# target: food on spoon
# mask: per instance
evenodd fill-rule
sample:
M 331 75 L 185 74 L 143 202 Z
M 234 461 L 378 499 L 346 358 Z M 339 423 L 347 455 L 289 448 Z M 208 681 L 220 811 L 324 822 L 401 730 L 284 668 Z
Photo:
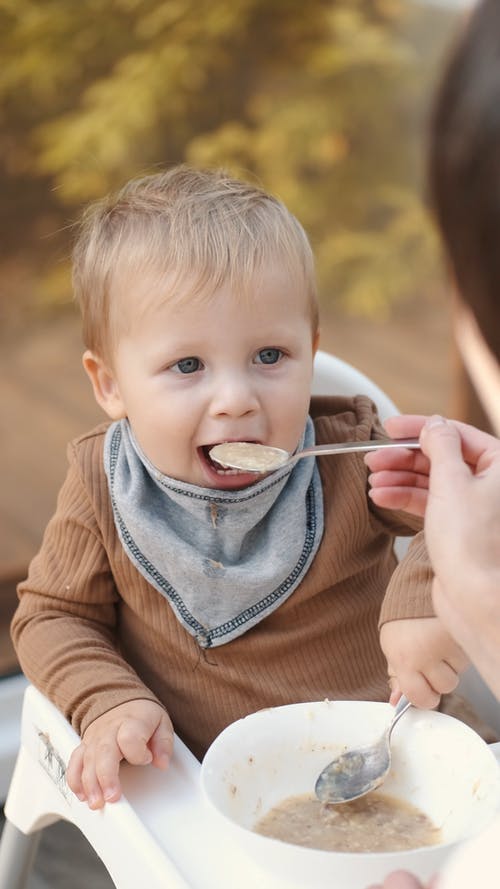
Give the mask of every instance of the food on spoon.
M 284 463 L 288 455 L 283 450 L 250 442 L 234 441 L 216 445 L 208 451 L 211 458 L 225 467 L 233 467 L 253 472 L 262 473 L 268 472 L 278 468 Z

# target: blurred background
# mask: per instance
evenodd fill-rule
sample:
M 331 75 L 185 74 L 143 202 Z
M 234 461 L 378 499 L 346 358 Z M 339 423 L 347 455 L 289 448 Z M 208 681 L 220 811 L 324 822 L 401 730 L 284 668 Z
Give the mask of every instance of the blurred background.
M 437 236 L 426 208 L 425 151 L 429 109 L 435 83 L 463 14 L 462 3 L 401 0 L 83 0 L 0 0 L 0 114 L 0 178 L 2 226 L 0 265 L 0 636 L 0 674 L 17 668 L 8 639 L 8 621 L 15 602 L 15 586 L 38 547 L 65 472 L 66 442 L 102 419 L 81 368 L 79 320 L 72 304 L 69 261 L 73 227 L 84 205 L 133 176 L 183 161 L 199 165 L 224 165 L 234 173 L 260 182 L 288 205 L 307 229 L 317 257 L 322 316 L 322 346 L 368 373 L 405 412 L 441 412 L 479 420 L 451 342 L 447 283 Z

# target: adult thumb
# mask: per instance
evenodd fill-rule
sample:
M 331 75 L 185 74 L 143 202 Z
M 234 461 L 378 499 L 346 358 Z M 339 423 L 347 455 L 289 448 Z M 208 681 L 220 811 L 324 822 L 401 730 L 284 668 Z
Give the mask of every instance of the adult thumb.
M 458 463 L 464 465 L 462 450 L 462 443 L 459 431 L 453 423 L 438 415 L 434 415 L 426 420 L 420 434 L 420 442 L 422 450 L 429 458 L 432 464 L 445 462 L 454 464 Z

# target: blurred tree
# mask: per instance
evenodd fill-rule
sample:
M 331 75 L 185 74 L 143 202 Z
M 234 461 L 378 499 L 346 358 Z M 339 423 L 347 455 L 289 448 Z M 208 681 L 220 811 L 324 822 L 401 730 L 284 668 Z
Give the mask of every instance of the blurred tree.
M 180 161 L 229 167 L 233 172 L 256 178 L 288 204 L 309 231 L 316 253 L 322 295 L 353 311 L 379 314 L 436 281 L 435 240 L 422 203 L 420 163 L 423 123 L 430 80 L 429 44 L 437 40 L 436 14 L 399 0 L 209 0 L 46 0 L 0 0 L 0 110 L 3 134 L 0 139 L 0 186 L 3 190 L 6 231 L 4 254 L 18 250 L 20 234 L 30 248 L 41 236 L 60 231 L 53 243 L 67 245 L 66 219 L 83 203 L 121 184 L 127 177 Z M 44 293 L 68 288 L 58 271 L 47 280 Z

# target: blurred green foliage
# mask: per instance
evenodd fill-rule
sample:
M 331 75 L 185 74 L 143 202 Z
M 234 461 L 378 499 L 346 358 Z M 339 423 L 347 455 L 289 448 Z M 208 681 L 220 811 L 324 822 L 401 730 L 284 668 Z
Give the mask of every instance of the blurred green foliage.
M 355 312 L 384 314 L 397 302 L 425 292 L 435 277 L 437 248 L 423 200 L 423 133 L 436 62 L 450 28 L 450 17 L 404 0 L 213 0 L 11 0 L 0 0 L 0 111 L 3 134 L 0 139 L 0 181 L 6 226 L 3 248 L 4 260 L 35 253 L 46 265 L 68 255 L 71 223 L 82 204 L 121 184 L 129 177 L 182 161 L 204 165 L 224 165 L 236 173 L 256 179 L 286 202 L 306 227 L 315 249 L 322 297 Z M 51 268 L 40 291 L 49 302 L 59 298 L 66 285 Z

